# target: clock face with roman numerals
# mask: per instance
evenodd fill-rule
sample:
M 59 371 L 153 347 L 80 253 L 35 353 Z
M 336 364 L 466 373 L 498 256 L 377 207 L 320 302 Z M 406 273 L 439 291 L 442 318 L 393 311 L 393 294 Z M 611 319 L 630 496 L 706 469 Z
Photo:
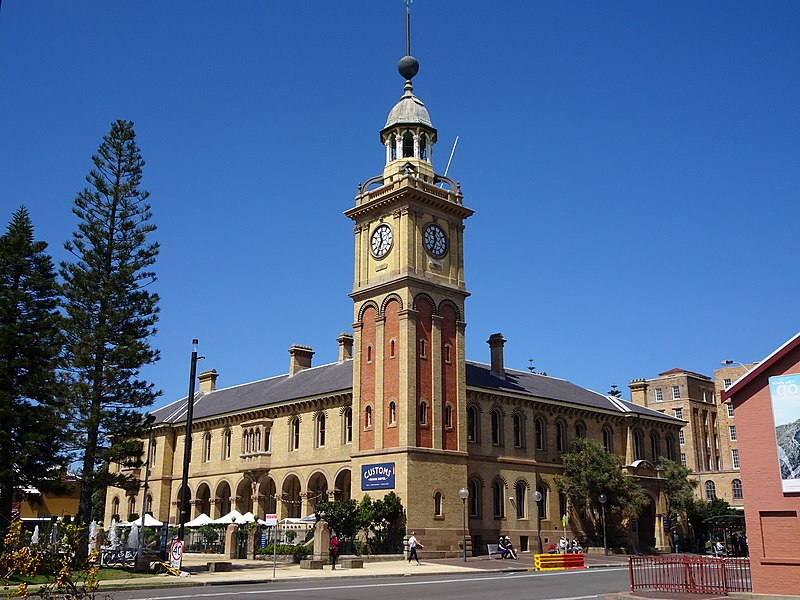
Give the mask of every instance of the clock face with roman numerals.
M 382 258 L 387 255 L 392 246 L 393 238 L 392 229 L 385 223 L 380 225 L 373 231 L 370 242 L 372 254 L 377 258 Z
M 435 258 L 442 258 L 447 252 L 448 245 L 447 242 L 447 237 L 443 229 L 439 225 L 431 223 L 425 228 L 423 234 L 423 240 L 426 250 Z

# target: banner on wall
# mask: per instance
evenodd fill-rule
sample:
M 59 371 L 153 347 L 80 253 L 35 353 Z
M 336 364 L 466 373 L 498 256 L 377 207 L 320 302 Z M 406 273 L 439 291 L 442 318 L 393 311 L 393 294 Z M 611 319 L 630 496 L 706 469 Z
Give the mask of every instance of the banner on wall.
M 362 466 L 361 481 L 361 490 L 395 489 L 395 463 L 379 463 L 377 464 L 368 464 Z
M 780 376 L 770 377 L 769 382 L 779 463 L 780 474 L 783 492 L 800 492 L 800 374 L 791 374 Z

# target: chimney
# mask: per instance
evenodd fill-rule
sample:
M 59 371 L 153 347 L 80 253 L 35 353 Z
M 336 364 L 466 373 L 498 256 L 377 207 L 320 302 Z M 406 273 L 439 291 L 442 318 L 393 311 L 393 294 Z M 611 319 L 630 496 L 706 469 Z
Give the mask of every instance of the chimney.
M 491 373 L 500 378 L 505 378 L 505 374 L 503 356 L 503 347 L 506 341 L 503 337 L 501 333 L 496 333 L 491 335 L 487 342 L 490 348 L 491 362 Z
M 212 392 L 216 390 L 216 382 L 218 375 L 217 371 L 214 369 L 201 372 L 198 377 L 199 383 L 199 392 L 203 393 L 208 392 Z
M 648 384 L 645 379 L 634 379 L 629 383 L 629 387 L 631 395 L 631 400 L 634 404 L 645 407 L 647 404 L 646 393 L 648 388 Z
M 338 361 L 340 363 L 352 358 L 353 354 L 353 336 L 350 334 L 342 332 L 337 338 L 338 346 Z
M 312 359 L 314 352 L 311 347 L 294 344 L 289 348 L 290 360 L 289 375 L 290 377 L 303 370 L 311 367 Z

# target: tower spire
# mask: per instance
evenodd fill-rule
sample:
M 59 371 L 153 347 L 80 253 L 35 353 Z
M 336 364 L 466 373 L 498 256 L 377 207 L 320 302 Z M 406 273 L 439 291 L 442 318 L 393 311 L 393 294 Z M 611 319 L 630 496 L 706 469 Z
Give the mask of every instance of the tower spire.
M 409 56 L 411 55 L 410 48 L 410 6 L 413 0 L 405 0 L 406 8 L 406 55 Z
M 410 6 L 413 0 L 404 0 L 406 5 L 406 55 L 399 60 L 398 67 L 398 71 L 402 75 L 406 81 L 405 89 L 409 92 L 413 89 L 411 85 L 411 80 L 417 73 L 419 69 L 419 62 L 410 54 Z

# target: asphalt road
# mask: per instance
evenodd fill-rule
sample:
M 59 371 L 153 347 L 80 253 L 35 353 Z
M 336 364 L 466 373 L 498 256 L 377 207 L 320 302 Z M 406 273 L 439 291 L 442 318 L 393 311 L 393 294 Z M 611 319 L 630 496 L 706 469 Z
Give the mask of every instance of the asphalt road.
M 603 598 L 604 594 L 628 590 L 629 577 L 627 568 L 599 568 L 579 571 L 499 573 L 394 577 L 349 578 L 345 580 L 325 579 L 186 588 L 163 588 L 148 590 L 115 592 L 110 596 L 115 600 L 222 600 L 227 599 L 244 600 L 261 597 L 294 600 L 383 600 L 396 598 L 414 600 L 585 600 Z

